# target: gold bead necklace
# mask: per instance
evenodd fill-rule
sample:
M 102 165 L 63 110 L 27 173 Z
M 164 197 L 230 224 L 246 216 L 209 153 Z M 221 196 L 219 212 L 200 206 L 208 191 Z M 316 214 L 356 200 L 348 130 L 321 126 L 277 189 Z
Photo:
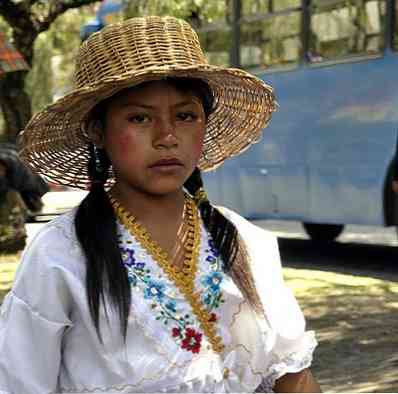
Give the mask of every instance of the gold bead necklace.
M 171 264 L 168 254 L 161 246 L 152 239 L 149 233 L 139 221 L 130 213 L 109 193 L 109 198 L 111 203 L 118 218 L 134 238 L 145 248 L 148 253 L 160 266 L 169 278 L 176 286 L 191 306 L 193 311 L 197 318 L 203 331 L 215 352 L 221 353 L 225 347 L 220 336 L 216 333 L 215 323 L 210 314 L 203 305 L 200 298 L 200 294 L 195 292 L 194 285 L 199 255 L 200 241 L 200 222 L 197 208 L 192 198 L 185 196 L 184 215 L 187 226 L 187 235 L 184 245 L 185 251 L 183 265 L 181 270 L 179 270 Z

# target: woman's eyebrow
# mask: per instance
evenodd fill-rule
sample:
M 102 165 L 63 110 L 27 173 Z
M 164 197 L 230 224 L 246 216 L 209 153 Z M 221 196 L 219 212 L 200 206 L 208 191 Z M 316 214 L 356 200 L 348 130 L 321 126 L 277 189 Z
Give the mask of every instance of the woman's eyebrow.
M 185 100 L 175 104 L 175 105 L 172 106 L 177 108 L 185 106 L 195 104 L 200 104 L 200 100 L 195 98 L 193 98 L 189 100 Z
M 155 109 L 155 107 L 153 106 L 141 103 L 139 103 L 128 101 L 126 101 L 121 103 L 121 106 L 125 108 L 128 107 L 138 107 L 148 109 Z
M 126 101 L 121 103 L 121 106 L 125 108 L 128 107 L 138 107 L 146 109 L 155 109 L 158 107 L 147 104 L 138 102 Z M 194 99 L 180 101 L 172 105 L 172 107 L 177 108 L 189 105 L 196 104 L 200 104 L 200 100 L 198 99 L 192 98 Z

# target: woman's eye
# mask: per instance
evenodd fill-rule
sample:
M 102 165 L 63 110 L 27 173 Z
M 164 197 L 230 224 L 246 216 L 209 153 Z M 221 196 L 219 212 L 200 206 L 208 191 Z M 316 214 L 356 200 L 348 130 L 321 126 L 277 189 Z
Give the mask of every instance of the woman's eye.
M 177 119 L 181 121 L 192 121 L 197 119 L 198 117 L 195 113 L 189 112 L 181 112 L 177 114 Z
M 131 116 L 127 119 L 131 122 L 136 123 L 145 123 L 149 121 L 150 119 L 148 115 L 142 114 L 139 114 Z

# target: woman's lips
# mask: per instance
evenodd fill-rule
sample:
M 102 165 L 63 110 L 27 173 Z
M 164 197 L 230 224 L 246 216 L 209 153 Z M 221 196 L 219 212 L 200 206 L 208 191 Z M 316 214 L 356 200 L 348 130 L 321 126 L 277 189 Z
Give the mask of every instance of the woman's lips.
M 152 170 L 153 169 L 165 171 L 178 169 L 182 167 L 184 167 L 183 166 L 182 162 L 177 159 L 172 158 L 174 159 L 163 159 L 156 162 L 149 166 Z

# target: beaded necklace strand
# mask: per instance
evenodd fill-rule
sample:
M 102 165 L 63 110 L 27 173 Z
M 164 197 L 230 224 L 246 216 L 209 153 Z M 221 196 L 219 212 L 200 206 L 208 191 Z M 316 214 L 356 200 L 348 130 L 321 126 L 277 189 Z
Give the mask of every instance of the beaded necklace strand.
M 192 198 L 185 194 L 184 215 L 184 219 L 186 220 L 187 234 L 184 244 L 185 251 L 183 265 L 181 270 L 179 270 L 171 264 L 168 254 L 161 246 L 152 239 L 149 233 L 139 221 L 130 213 L 109 193 L 110 201 L 118 218 L 134 238 L 145 248 L 148 253 L 158 264 L 183 295 L 191 306 L 193 311 L 197 318 L 204 333 L 208 339 L 214 351 L 221 354 L 225 347 L 222 342 L 222 338 L 216 334 L 215 323 L 210 314 L 203 305 L 200 299 L 200 294 L 195 292 L 194 285 L 195 278 L 198 263 L 201 231 L 198 210 Z

